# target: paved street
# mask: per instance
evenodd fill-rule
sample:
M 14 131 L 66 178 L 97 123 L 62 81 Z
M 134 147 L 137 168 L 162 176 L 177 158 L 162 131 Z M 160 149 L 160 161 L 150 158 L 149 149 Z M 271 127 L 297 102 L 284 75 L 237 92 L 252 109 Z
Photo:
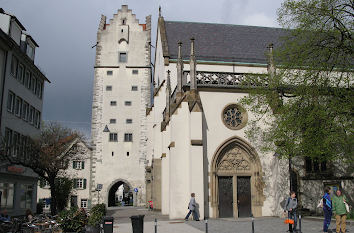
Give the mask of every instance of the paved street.
M 143 208 L 129 207 L 119 207 L 115 208 L 110 208 L 107 214 L 114 217 L 114 233 L 132 233 L 131 221 L 129 217 L 133 215 L 145 215 L 144 220 L 144 233 L 154 233 L 154 219 L 156 218 L 158 222 L 158 233 L 200 233 L 205 232 L 205 222 L 203 221 L 198 222 L 192 221 L 185 222 L 182 220 L 169 220 L 167 216 L 161 215 L 160 212 L 153 211 L 149 211 Z M 251 218 L 245 218 L 240 220 L 226 219 L 208 219 L 208 233 L 251 233 Z M 282 219 L 274 217 L 255 218 L 255 233 L 262 233 L 266 232 L 275 233 L 285 233 L 287 230 L 287 225 L 284 224 Z M 308 220 L 302 220 L 302 233 L 317 233 L 322 232 L 322 221 Z M 351 232 L 354 233 L 354 226 L 353 223 L 347 226 L 347 232 Z M 330 228 L 335 232 L 335 223 L 332 221 Z

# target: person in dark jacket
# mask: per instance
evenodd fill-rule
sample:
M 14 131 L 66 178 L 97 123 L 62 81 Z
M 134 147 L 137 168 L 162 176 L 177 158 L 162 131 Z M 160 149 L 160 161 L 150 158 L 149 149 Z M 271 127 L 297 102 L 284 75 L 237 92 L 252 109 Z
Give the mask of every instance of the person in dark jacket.
M 331 221 L 332 213 L 332 203 L 330 195 L 330 191 L 331 191 L 330 187 L 326 187 L 325 190 L 324 196 L 322 197 L 323 199 L 323 205 L 324 217 L 323 232 L 328 232 L 328 229 Z
M 296 197 L 296 193 L 293 191 L 290 192 L 290 198 L 289 196 L 284 206 L 284 212 L 288 211 L 288 218 L 294 220 L 294 224 L 292 227 L 290 223 L 289 225 L 289 232 L 296 232 L 297 220 L 296 210 L 297 208 L 298 202 Z

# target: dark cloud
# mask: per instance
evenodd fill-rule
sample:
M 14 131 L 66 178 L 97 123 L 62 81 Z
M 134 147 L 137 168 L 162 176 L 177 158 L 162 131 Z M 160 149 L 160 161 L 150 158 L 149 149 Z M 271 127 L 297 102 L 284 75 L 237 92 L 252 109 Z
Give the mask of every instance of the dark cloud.
M 255 24 L 265 26 L 276 26 L 276 10 L 280 5 L 281 0 L 271 1 L 272 5 L 268 4 L 269 1 L 257 0 L 238 1 L 234 0 L 211 1 L 201 0 L 181 0 L 177 1 L 171 0 L 135 0 L 127 1 L 105 0 L 63 0 L 59 1 L 51 0 L 0 0 L 1 6 L 7 12 L 16 15 L 40 46 L 36 52 L 36 62 L 52 83 L 45 86 L 43 117 L 45 121 L 57 121 L 67 126 L 80 130 L 89 137 L 90 128 L 93 75 L 93 68 L 95 56 L 95 49 L 90 48 L 96 43 L 96 33 L 101 13 L 111 18 L 123 4 L 128 4 L 129 8 L 133 10 L 140 22 L 144 22 L 147 15 L 152 15 L 153 27 L 152 36 L 154 41 L 156 33 L 156 24 L 158 12 L 158 6 L 162 5 L 162 15 L 169 20 L 209 22 L 237 24 Z M 249 23 L 244 21 L 248 19 Z

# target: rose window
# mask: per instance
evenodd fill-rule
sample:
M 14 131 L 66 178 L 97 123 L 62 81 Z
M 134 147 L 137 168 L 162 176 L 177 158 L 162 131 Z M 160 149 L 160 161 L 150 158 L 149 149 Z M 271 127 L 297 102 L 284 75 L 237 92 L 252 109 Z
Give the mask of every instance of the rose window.
M 233 104 L 226 107 L 223 112 L 223 121 L 226 126 L 231 129 L 238 129 L 242 128 L 245 124 L 247 120 L 246 112 L 245 112 L 243 108 L 235 104 Z

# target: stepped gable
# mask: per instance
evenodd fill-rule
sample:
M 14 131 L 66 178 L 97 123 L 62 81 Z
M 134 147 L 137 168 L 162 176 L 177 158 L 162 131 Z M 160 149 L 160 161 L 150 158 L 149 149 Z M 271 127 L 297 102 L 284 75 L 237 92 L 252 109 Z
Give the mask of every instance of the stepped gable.
M 165 25 L 167 38 L 169 55 L 170 59 L 177 59 L 178 41 L 182 41 L 183 44 L 189 44 L 190 38 L 194 37 L 196 41 L 196 54 L 197 60 L 230 62 L 255 63 L 267 64 L 267 59 L 265 55 L 267 51 L 267 47 L 271 42 L 276 47 L 280 45 L 280 38 L 286 35 L 286 30 L 279 28 L 222 24 L 221 24 L 186 22 L 170 21 L 165 21 Z M 183 59 L 189 59 L 189 46 L 182 46 L 182 53 Z

